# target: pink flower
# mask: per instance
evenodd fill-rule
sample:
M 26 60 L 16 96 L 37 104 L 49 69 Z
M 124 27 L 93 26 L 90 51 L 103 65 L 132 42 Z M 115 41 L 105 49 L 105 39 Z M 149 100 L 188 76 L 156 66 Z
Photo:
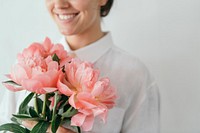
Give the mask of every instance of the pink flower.
M 68 56 L 67 51 L 65 51 L 63 45 L 61 44 L 55 44 L 57 45 L 52 44 L 50 39 L 48 38 L 46 38 L 43 44 L 43 46 L 45 50 L 47 56 L 49 55 L 53 56 L 55 54 L 59 57 L 60 61 L 60 65 L 61 67 L 65 64 L 71 60 L 71 57 Z
M 92 64 L 87 62 L 83 62 L 78 59 L 72 59 L 71 62 L 66 64 L 65 67 L 65 78 L 64 83 L 63 85 L 61 81 L 59 84 L 59 85 L 64 87 L 65 85 L 65 89 L 68 89 L 70 93 L 65 93 L 62 87 L 60 88 L 59 88 L 62 93 L 68 96 L 72 95 L 72 92 L 91 92 L 92 87 L 94 86 L 95 82 L 97 82 L 99 75 L 99 70 L 97 70 L 93 69 L 93 65 Z
M 71 121 L 71 125 L 73 126 L 77 126 L 82 127 L 83 132 L 84 131 L 88 131 L 92 130 L 92 126 L 94 122 L 94 117 L 91 113 L 91 115 L 85 115 L 81 113 L 80 113 L 76 114 L 76 115 L 72 117 Z
M 97 100 L 98 98 L 98 101 L 106 106 L 110 109 L 113 108 L 114 104 L 115 106 L 115 101 L 117 97 L 116 95 L 116 91 L 115 88 L 110 85 L 110 80 L 107 78 L 102 78 L 102 79 L 95 83 L 95 84 L 91 93 L 92 93 L 93 97 L 94 95 Z
M 93 125 L 94 118 L 98 116 L 99 117 L 104 121 L 106 120 L 108 110 L 114 106 L 116 98 L 116 94 L 115 90 L 110 84 L 110 82 L 108 78 L 103 78 L 99 81 L 99 70 L 95 69 L 91 63 L 81 61 L 77 59 L 72 59 L 71 62 L 65 65 L 65 75 L 62 75 L 59 80 L 58 84 L 58 88 L 61 93 L 70 96 L 69 101 L 70 105 L 76 109 L 78 109 L 78 114 L 72 117 L 71 125 L 76 126 L 80 126 L 85 131 L 90 131 Z
M 55 91 L 57 90 L 57 83 L 59 76 L 62 72 L 62 68 L 61 68 L 60 64 L 64 64 L 72 58 L 68 57 L 67 53 L 64 49 L 60 44 L 54 45 L 52 44 L 48 38 L 46 38 L 44 42 L 45 43 L 39 44 L 41 43 L 35 43 L 31 44 L 28 48 L 24 49 L 23 52 L 18 54 L 18 63 L 12 67 L 11 72 L 9 76 L 13 81 L 22 86 L 20 89 L 13 86 L 4 84 L 9 89 L 13 91 L 17 91 L 22 90 L 22 88 L 29 91 L 39 93 L 37 94 L 42 94 Z M 58 62 L 53 60 L 52 57 L 55 53 L 59 59 L 59 64 Z
M 64 112 L 63 107 L 66 104 L 70 104 L 70 109 L 76 109 L 77 114 L 71 117 L 71 125 L 81 127 L 83 131 L 89 131 L 92 129 L 95 117 L 99 117 L 105 122 L 108 114 L 108 110 L 114 106 L 116 98 L 116 92 L 114 88 L 110 85 L 110 80 L 107 78 L 103 78 L 99 79 L 100 71 L 97 69 L 95 69 L 93 64 L 88 62 L 79 60 L 79 59 L 70 57 L 64 49 L 64 47 L 60 44 L 53 45 L 48 37 L 43 43 L 32 43 L 29 47 L 24 49 L 22 53 L 19 53 L 17 57 L 18 61 L 12 68 L 10 74 L 6 76 L 12 80 L 3 83 L 9 90 L 14 91 L 18 91 L 25 90 L 39 94 L 44 94 L 52 92 L 59 91 L 58 93 L 61 97 L 57 98 L 57 95 L 54 96 L 47 100 L 51 101 L 50 108 L 53 109 L 53 112 L 61 112 L 60 109 Z M 65 98 L 70 101 L 64 101 L 64 105 L 62 103 Z M 57 105 L 53 108 L 55 100 Z M 62 116 L 64 117 L 68 117 L 70 116 L 65 116 L 68 112 Z M 68 97 L 63 98 L 64 94 Z M 65 106 L 68 107 L 69 105 Z

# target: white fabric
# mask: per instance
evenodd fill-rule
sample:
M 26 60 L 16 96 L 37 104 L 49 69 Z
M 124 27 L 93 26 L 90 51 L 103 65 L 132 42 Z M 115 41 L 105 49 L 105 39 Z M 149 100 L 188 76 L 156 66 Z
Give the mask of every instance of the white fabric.
M 76 54 L 76 56 L 83 60 L 86 60 L 94 63 L 96 68 L 100 69 L 101 75 L 103 77 L 109 77 L 113 86 L 117 89 L 118 97 L 116 105 L 113 109 L 110 110 L 106 124 L 104 124 L 101 120 L 97 119 L 95 120 L 94 127 L 91 133 L 155 133 L 159 133 L 160 129 L 159 118 L 159 103 L 160 105 L 159 97 L 158 88 L 153 77 L 152 77 L 147 69 L 143 63 L 141 63 L 139 59 L 130 55 L 118 48 L 113 44 L 112 38 L 110 33 L 107 33 L 104 37 L 93 43 L 83 48 L 79 49 L 75 51 L 71 51 L 64 38 L 64 36 L 61 42 L 65 47 L 65 49 L 71 52 Z M 16 95 L 10 93 L 5 93 L 4 98 L 2 98 L 0 106 L 0 124 L 9 120 L 11 113 L 16 112 L 16 108 L 24 97 L 24 92 L 20 92 Z

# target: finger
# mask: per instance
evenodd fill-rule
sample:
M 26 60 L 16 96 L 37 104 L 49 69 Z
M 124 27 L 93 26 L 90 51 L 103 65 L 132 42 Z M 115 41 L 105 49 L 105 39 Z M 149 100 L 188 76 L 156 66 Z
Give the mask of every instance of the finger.
M 22 121 L 22 125 L 29 129 L 31 129 L 38 123 L 35 121 L 30 121 L 24 120 L 26 121 Z
M 72 130 L 65 128 L 61 126 L 58 128 L 58 132 L 56 133 L 76 133 L 72 131 Z
M 74 132 L 69 129 L 67 129 L 61 126 L 60 125 L 56 132 L 57 133 L 76 133 Z M 52 133 L 51 128 L 50 126 L 47 131 L 48 133 Z

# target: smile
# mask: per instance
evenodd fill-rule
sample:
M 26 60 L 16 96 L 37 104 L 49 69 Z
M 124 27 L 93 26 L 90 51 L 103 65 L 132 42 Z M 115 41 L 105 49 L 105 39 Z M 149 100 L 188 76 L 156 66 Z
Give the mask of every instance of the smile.
M 77 13 L 73 13 L 75 14 L 58 14 L 58 18 L 61 20 L 68 21 L 68 20 L 72 20 L 74 18 L 79 14 Z

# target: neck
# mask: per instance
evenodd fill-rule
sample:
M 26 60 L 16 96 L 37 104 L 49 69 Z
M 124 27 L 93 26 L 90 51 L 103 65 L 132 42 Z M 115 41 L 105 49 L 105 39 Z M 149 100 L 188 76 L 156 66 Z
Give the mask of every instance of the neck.
M 70 36 L 66 36 L 66 40 L 68 43 L 71 49 L 72 50 L 76 50 L 91 44 L 92 43 L 98 40 L 104 36 L 104 32 L 102 32 L 100 26 L 97 29 L 93 30 L 87 31 L 84 33 L 82 33 Z

